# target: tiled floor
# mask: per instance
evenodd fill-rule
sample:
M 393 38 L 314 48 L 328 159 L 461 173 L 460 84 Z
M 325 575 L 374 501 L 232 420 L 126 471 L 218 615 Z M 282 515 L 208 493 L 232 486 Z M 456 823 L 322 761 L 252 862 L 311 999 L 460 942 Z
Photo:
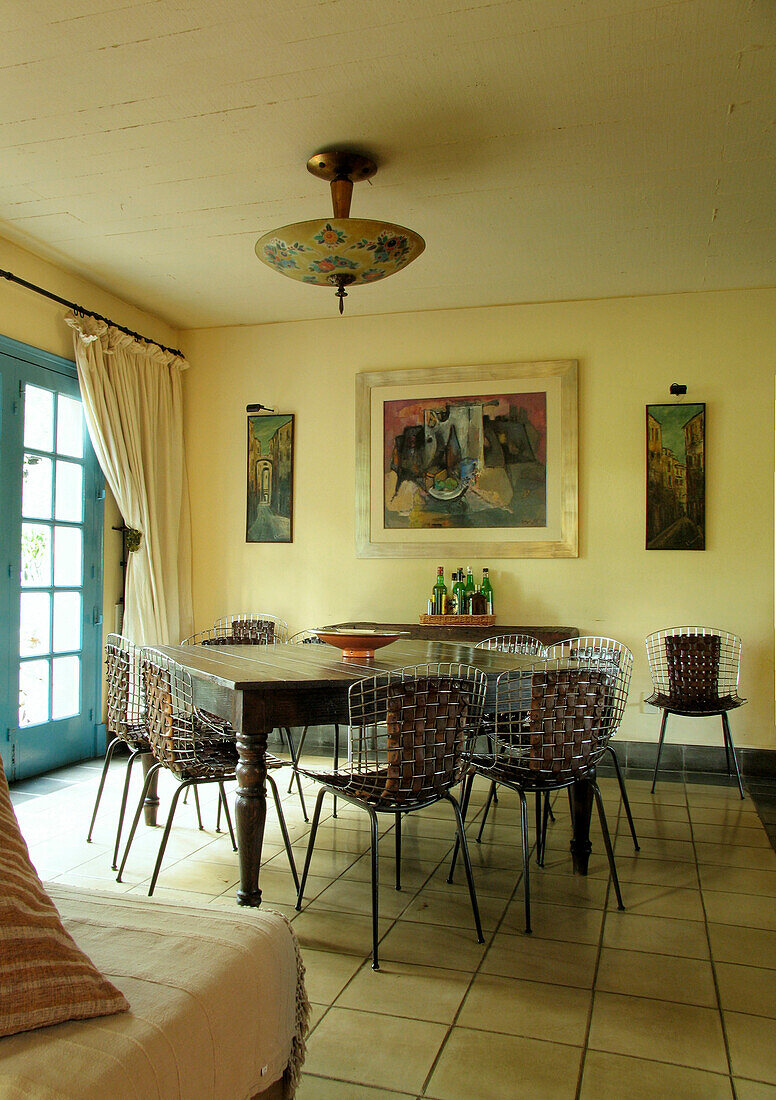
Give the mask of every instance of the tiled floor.
M 653 797 L 647 779 L 629 778 L 628 786 L 642 850 L 635 854 L 613 779 L 602 779 L 626 909 L 617 911 L 597 826 L 589 877 L 572 876 L 568 851 L 569 829 L 565 799 L 558 799 L 545 869 L 531 865 L 534 935 L 524 936 L 518 814 L 514 798 L 505 791 L 486 826 L 482 845 L 471 843 L 486 942 L 477 945 L 462 873 L 453 887 L 444 882 L 454 833 L 449 806 L 441 804 L 408 818 L 404 827 L 403 890 L 393 890 L 393 838 L 386 838 L 381 859 L 381 972 L 370 970 L 368 825 L 366 815 L 341 803 L 339 819 L 322 823 L 302 913 L 295 913 L 293 887 L 274 814 L 269 811 L 261 882 L 266 904 L 291 917 L 302 945 L 314 1018 L 299 1100 L 395 1100 L 422 1096 L 442 1100 L 503 1100 L 510 1097 L 543 1098 L 653 1097 L 756 1100 L 776 1099 L 776 852 L 749 796 L 742 804 L 733 785 L 661 781 Z M 124 762 L 115 762 L 91 845 L 84 842 L 99 773 L 97 761 L 14 787 L 13 801 L 41 876 L 94 888 L 145 893 L 160 832 L 141 828 L 127 866 L 126 883 L 116 885 L 109 863 Z M 215 833 L 213 788 L 202 793 L 206 832 L 197 830 L 193 806 L 181 806 L 155 896 L 162 900 L 231 908 L 239 873 L 228 839 Z M 302 865 L 307 831 L 295 792 L 283 798 L 298 862 Z M 474 792 L 471 830 L 476 832 L 485 786 Z

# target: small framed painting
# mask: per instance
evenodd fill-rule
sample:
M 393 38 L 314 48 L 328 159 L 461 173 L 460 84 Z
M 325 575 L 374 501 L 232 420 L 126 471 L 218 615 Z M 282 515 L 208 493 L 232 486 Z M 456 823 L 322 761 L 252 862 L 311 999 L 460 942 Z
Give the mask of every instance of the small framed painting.
M 247 506 L 246 541 L 250 543 L 287 543 L 293 541 L 293 474 L 294 414 L 274 414 L 248 415 Z
M 647 454 L 646 529 L 646 550 L 705 550 L 705 403 L 651 405 L 646 406 Z

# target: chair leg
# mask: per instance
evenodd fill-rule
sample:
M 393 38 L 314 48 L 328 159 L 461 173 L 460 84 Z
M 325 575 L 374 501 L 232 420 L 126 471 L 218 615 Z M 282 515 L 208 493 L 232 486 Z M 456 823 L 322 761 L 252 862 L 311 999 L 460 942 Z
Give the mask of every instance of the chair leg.
M 187 780 L 180 785 L 173 796 L 167 820 L 158 853 L 148 892 L 148 896 L 152 896 L 159 874 L 164 854 L 170 834 L 172 823 L 180 794 L 189 786 L 194 786 L 195 800 L 198 806 L 198 801 L 196 787 L 196 781 L 191 780 Z
M 128 758 L 121 801 L 115 841 L 112 865 L 112 870 L 117 870 L 118 855 L 119 851 L 121 834 L 125 815 L 132 770 L 135 762 L 142 754 L 140 750 L 134 750 Z
M 233 827 L 226 794 L 223 781 L 218 782 L 219 792 L 218 815 L 217 830 L 220 823 L 220 815 L 221 807 L 223 806 L 225 817 L 227 824 L 228 830 L 234 851 L 237 851 L 237 845 Z
M 284 842 L 295 887 L 298 893 L 300 885 L 290 840 L 279 794 L 276 783 L 271 775 L 267 774 L 267 781 L 272 791 L 279 823 Z
M 723 727 L 723 734 L 729 749 L 739 788 L 741 799 L 743 800 L 745 796 L 738 763 L 732 739 L 728 717 L 726 713 L 721 715 Z
M 529 871 L 530 865 L 527 804 L 526 796 L 523 791 L 517 790 L 520 799 L 521 817 L 522 850 L 523 862 L 524 893 L 526 924 L 525 930 L 526 934 L 531 934 L 530 903 L 530 894 Z
M 395 887 L 397 891 L 401 890 L 401 814 L 396 812 L 395 817 L 395 879 L 396 885 Z
M 474 779 L 474 773 L 470 773 L 464 780 L 462 786 L 461 812 L 462 820 L 465 822 L 467 812 Z M 447 879 L 448 884 L 452 884 L 455 868 L 460 847 L 460 837 L 456 831 L 456 838 L 452 856 L 450 870 Z
M 373 970 L 379 970 L 378 948 L 379 930 L 379 864 L 378 851 L 379 835 L 377 815 L 371 807 L 365 806 L 370 819 L 371 884 L 372 920 L 372 962 L 371 966 Z
M 484 942 L 476 893 L 471 863 L 461 810 L 456 800 L 448 790 L 445 797 L 453 806 L 456 822 L 458 839 L 460 844 L 463 857 L 474 918 L 478 944 Z
M 204 830 L 198 793 L 196 782 L 193 787 L 195 803 L 198 821 L 198 826 L 201 832 Z
M 616 752 L 611 745 L 607 745 L 607 748 L 612 757 L 619 786 L 621 797 L 625 811 L 633 841 L 635 850 L 640 852 L 640 846 L 638 842 L 636 831 L 623 777 Z
M 338 771 L 339 761 L 339 723 L 334 723 L 334 741 L 333 762 L 334 772 Z M 337 797 L 336 794 L 333 798 L 333 818 L 337 819 Z
M 545 837 L 543 829 L 542 791 L 537 791 L 535 797 L 535 818 L 536 840 L 536 861 L 538 866 L 544 866 L 544 841 Z
M 497 785 L 495 781 L 491 782 L 480 826 L 476 838 L 477 843 L 481 843 L 481 839 L 490 809 L 491 803 L 497 804 Z
M 87 843 L 91 843 L 92 834 L 107 775 L 108 769 L 114 752 L 121 739 L 116 736 L 110 743 L 107 748 L 99 785 L 94 806 L 89 829 L 86 839 Z
M 547 815 L 551 822 L 555 823 L 556 819 L 551 806 L 549 797 L 549 793 L 545 795 L 547 804 L 546 809 Z
M 299 742 L 296 748 L 297 756 L 300 759 L 309 727 L 305 725 L 303 729 Z M 287 793 L 291 793 L 294 782 L 293 772 L 289 782 Z
M 290 727 L 285 727 L 285 733 L 288 741 L 288 745 L 300 800 L 304 820 L 307 824 L 308 820 L 304 796 L 301 783 L 301 778 L 298 769 L 298 757 L 291 732 Z
M 124 854 L 118 871 L 116 881 L 121 883 L 122 879 L 122 875 L 142 811 L 145 800 L 153 778 L 162 767 L 161 763 L 156 763 L 151 766 L 146 775 L 137 808 L 133 820 Z
M 295 907 L 297 910 L 301 910 L 304 890 L 309 870 L 316 835 L 320 817 L 323 798 L 326 792 L 325 788 L 321 787 L 318 793 L 314 810 L 304 867 L 299 886 L 297 901 Z
M 223 798 L 219 797 L 217 808 L 217 814 L 215 830 L 218 833 L 222 832 L 221 831 L 220 827 L 221 817 L 222 799 Z
M 602 797 L 599 786 L 594 780 L 590 780 L 594 793 L 606 851 L 611 873 L 619 910 L 624 910 L 624 906 L 615 864 L 614 856 Z
M 542 859 L 541 866 L 544 866 L 544 862 L 546 851 L 546 839 L 548 824 L 550 817 L 554 820 L 550 803 L 549 791 L 545 791 L 543 795 L 543 807 L 541 828 L 542 848 Z
M 655 769 L 651 791 L 651 793 L 654 793 L 658 772 L 660 757 L 662 750 L 665 734 L 668 714 L 667 710 L 663 710 L 661 724 L 658 746 Z

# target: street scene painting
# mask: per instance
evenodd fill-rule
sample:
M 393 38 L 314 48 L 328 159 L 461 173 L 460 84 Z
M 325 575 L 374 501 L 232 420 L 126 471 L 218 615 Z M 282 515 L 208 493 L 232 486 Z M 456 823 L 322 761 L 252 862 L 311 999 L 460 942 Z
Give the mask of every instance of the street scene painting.
M 250 543 L 283 543 L 292 541 L 294 414 L 268 414 L 248 417 L 247 514 L 246 541 Z
M 646 511 L 646 548 L 653 550 L 705 550 L 705 404 L 647 405 L 647 488 Z
M 547 526 L 547 393 L 536 392 L 393 400 L 384 402 L 384 520 L 386 529 L 542 528 Z

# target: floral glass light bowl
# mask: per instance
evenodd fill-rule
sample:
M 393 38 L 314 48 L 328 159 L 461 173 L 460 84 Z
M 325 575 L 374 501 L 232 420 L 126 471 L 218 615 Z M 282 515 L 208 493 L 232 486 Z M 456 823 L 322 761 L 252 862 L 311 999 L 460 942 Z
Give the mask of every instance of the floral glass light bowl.
M 352 660 L 356 659 L 365 660 L 373 659 L 377 649 L 391 644 L 401 637 L 406 636 L 407 632 L 387 632 L 363 629 L 345 629 L 343 630 L 315 630 L 314 632 L 320 640 L 342 651 L 343 658 Z

